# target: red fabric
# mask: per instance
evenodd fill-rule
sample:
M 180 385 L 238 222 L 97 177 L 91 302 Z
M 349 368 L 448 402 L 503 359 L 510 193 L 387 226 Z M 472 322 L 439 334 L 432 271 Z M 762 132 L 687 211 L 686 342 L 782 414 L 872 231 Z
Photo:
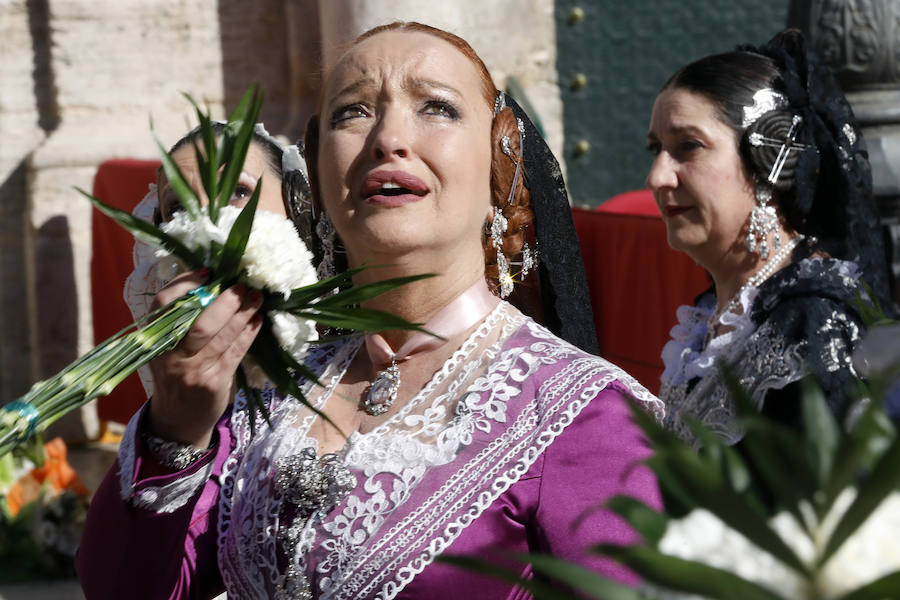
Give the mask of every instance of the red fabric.
M 95 343 L 101 343 L 134 321 L 123 297 L 122 292 L 125 280 L 133 268 L 132 250 L 133 246 L 133 237 L 111 219 L 95 209 L 92 224 L 93 254 L 91 266 L 92 304 Z M 156 161 L 145 161 L 126 159 L 117 159 L 101 163 L 94 180 L 93 193 L 101 201 L 128 212 L 146 195 L 149 183 L 156 182 L 156 170 L 160 163 Z M 101 420 L 126 423 L 147 398 L 138 377 L 135 373 L 121 383 L 111 394 L 98 400 L 98 412 Z
M 648 190 L 618 195 L 596 210 L 573 209 L 573 217 L 585 265 L 601 355 L 626 370 L 654 393 L 658 392 L 663 367 L 660 355 L 671 328 L 676 322 L 676 310 L 679 305 L 693 303 L 694 297 L 709 286 L 707 273 L 683 253 L 672 250 L 667 244 L 665 228 Z
M 609 199 L 595 209 L 598 212 L 635 216 L 640 216 L 659 217 L 659 213 L 655 203 L 649 190 L 636 190 L 622 193 Z

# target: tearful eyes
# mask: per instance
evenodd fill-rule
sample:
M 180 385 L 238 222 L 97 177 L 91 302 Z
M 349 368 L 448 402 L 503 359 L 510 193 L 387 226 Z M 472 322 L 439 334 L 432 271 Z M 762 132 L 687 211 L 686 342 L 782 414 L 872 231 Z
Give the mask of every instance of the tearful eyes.
M 336 109 L 331 117 L 330 122 L 332 127 L 344 121 L 355 118 L 368 116 L 369 114 L 361 104 L 353 104 Z
M 459 111 L 454 106 L 447 102 L 436 100 L 430 100 L 421 111 L 425 114 L 428 114 L 445 117 L 454 120 L 459 119 Z
M 460 119 L 460 111 L 451 103 L 444 100 L 433 99 L 425 101 L 416 112 L 421 115 L 438 117 L 455 121 Z M 338 126 L 342 123 L 355 119 L 373 116 L 375 111 L 360 102 L 338 108 L 333 112 L 330 119 L 330 123 L 333 128 Z

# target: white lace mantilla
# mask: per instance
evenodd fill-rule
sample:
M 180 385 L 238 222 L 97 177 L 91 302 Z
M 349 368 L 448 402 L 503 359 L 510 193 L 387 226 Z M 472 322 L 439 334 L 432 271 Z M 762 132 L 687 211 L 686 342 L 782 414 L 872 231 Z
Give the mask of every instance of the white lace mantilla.
M 292 399 L 274 399 L 270 410 L 273 427 L 251 439 L 242 401 L 237 402 L 232 425 L 237 444 L 223 471 L 219 531 L 219 563 L 230 597 L 270 598 L 289 562 L 308 578 L 313 598 L 392 598 L 455 540 L 495 499 L 517 481 L 592 399 L 611 382 L 617 381 L 660 418 L 663 404 L 621 370 L 562 341 L 505 303 L 501 303 L 420 391 L 402 410 L 371 432 L 352 434 L 340 455 L 356 478 L 357 487 L 328 515 L 316 515 L 304 523 L 293 556 L 279 556 L 279 538 L 292 522 L 291 510 L 274 484 L 275 462 L 316 444 L 307 434 L 316 415 Z M 309 363 L 327 389 L 303 387 L 310 401 L 327 412 L 327 402 L 361 344 L 356 340 L 323 346 Z

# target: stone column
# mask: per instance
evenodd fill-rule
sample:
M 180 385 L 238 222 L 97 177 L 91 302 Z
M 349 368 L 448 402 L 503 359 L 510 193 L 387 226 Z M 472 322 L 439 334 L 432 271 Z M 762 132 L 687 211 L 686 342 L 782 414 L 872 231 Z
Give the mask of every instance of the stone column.
M 882 222 L 890 233 L 893 249 L 894 297 L 900 301 L 900 0 L 792 0 L 787 24 L 802 30 L 815 50 L 832 69 L 852 106 L 862 129 L 867 146 L 873 173 L 873 186 Z

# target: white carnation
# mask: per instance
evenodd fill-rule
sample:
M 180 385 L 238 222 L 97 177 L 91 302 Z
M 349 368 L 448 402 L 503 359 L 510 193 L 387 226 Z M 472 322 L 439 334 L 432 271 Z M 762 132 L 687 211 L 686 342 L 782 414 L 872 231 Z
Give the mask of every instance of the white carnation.
M 292 222 L 280 215 L 266 211 L 257 211 L 240 265 L 242 272 L 240 280 L 251 288 L 280 294 L 287 299 L 293 289 L 313 284 L 317 281 L 316 271 L 312 264 L 313 257 L 297 233 Z M 193 220 L 184 210 L 178 213 L 161 228 L 185 244 L 190 250 L 209 249 L 212 243 L 224 244 L 230 231 L 241 212 L 238 207 L 226 206 L 221 209 L 217 224 L 213 224 L 205 210 L 198 220 Z M 314 322 L 298 318 L 286 312 L 270 311 L 272 331 L 282 347 L 298 362 L 303 362 L 310 342 L 318 338 Z M 267 381 L 264 371 L 248 356 L 242 363 L 250 385 L 261 390 Z M 179 269 L 180 262 L 162 249 L 156 254 L 160 261 L 158 268 L 171 278 Z M 209 265 L 208 251 L 204 262 Z
M 895 533 L 900 529 L 900 493 L 894 492 L 887 497 L 859 528 L 841 546 L 828 562 L 816 572 L 812 581 L 807 581 L 799 574 L 753 544 L 742 535 L 725 524 L 712 513 L 703 509 L 694 510 L 682 519 L 670 521 L 658 548 L 664 554 L 699 562 L 728 571 L 767 588 L 786 598 L 828 600 L 836 599 L 883 576 L 900 570 L 900 544 Z M 839 495 L 828 514 L 817 524 L 811 506 L 803 505 L 799 510 L 810 524 L 811 536 L 788 511 L 776 514 L 768 524 L 807 566 L 812 567 L 825 548 L 838 523 L 856 497 L 856 489 L 848 488 Z M 659 598 L 688 600 L 700 597 L 662 591 Z
M 270 311 L 269 316 L 273 324 L 273 332 L 282 347 L 298 362 L 302 362 L 308 350 L 309 342 L 317 340 L 317 333 L 314 322 L 302 319 L 287 312 L 279 311 Z
M 900 541 L 897 536 L 900 526 L 900 493 L 894 491 L 883 501 L 860 527 L 843 543 L 839 549 L 825 565 L 817 580 L 817 586 L 821 591 L 824 598 L 836 598 L 890 573 L 900 570 Z M 855 498 L 856 492 L 851 489 L 842 493 L 843 506 L 838 514 L 843 514 Z
M 249 287 L 281 294 L 287 298 L 292 289 L 316 283 L 316 272 L 312 265 L 312 255 L 298 235 L 291 221 L 280 215 L 266 211 L 259 211 L 255 214 L 253 224 L 241 262 L 243 273 L 242 279 Z M 241 211 L 238 207 L 226 206 L 220 210 L 218 224 L 213 224 L 205 212 L 195 221 L 184 211 L 177 213 L 172 220 L 162 226 L 164 231 L 178 239 L 190 249 L 209 248 L 213 242 L 224 244 L 233 225 Z M 169 256 L 165 250 L 159 250 L 157 256 L 163 258 Z
M 767 553 L 760 550 L 741 534 L 728 526 L 712 513 L 704 509 L 696 509 L 682 519 L 670 521 L 658 548 L 660 552 L 687 560 L 697 561 L 732 573 L 790 598 L 805 598 L 805 584 L 798 574 Z M 670 596 L 689 598 L 694 596 Z

